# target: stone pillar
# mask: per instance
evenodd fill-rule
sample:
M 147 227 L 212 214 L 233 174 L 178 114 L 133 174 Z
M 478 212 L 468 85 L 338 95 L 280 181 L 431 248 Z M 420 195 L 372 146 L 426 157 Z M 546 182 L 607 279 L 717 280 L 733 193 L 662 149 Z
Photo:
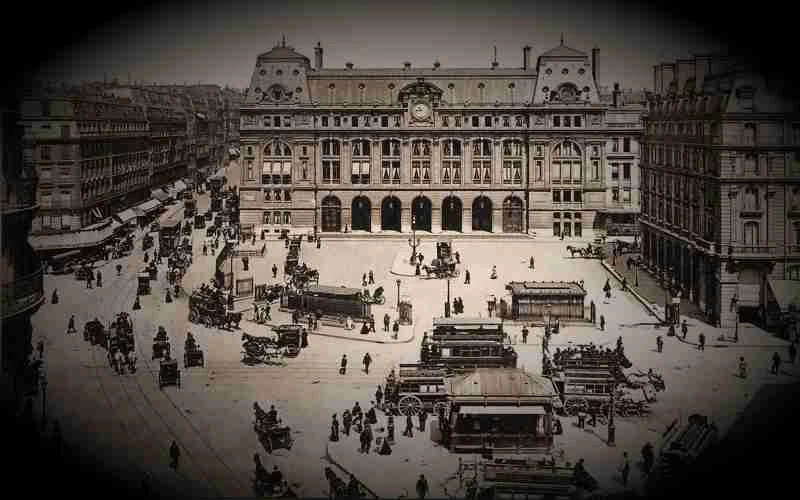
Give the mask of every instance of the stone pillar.
M 462 184 L 467 186 L 472 184 L 472 145 L 470 139 L 466 139 L 462 145 Z
M 465 202 L 462 209 L 462 232 L 467 233 L 472 233 L 472 212 L 471 203 L 468 207 Z
M 378 140 L 371 140 L 371 156 L 370 154 L 371 161 L 370 184 L 381 184 L 381 142 Z
M 411 182 L 411 149 L 410 140 L 404 137 L 401 141 L 400 169 L 401 185 L 409 185 Z
M 381 232 L 381 211 L 380 206 L 374 206 L 374 204 L 371 208 L 371 232 L 375 233 L 377 232 Z
M 352 145 L 350 140 L 345 139 L 341 143 L 340 165 L 341 185 L 346 186 L 351 185 L 352 163 Z
M 493 204 L 492 213 L 492 233 L 503 233 L 502 216 L 502 206 L 498 207 L 497 205 Z
M 434 234 L 439 234 L 442 230 L 442 219 L 441 206 L 436 207 L 438 206 L 432 205 L 431 224 L 431 229 Z
M 341 231 L 345 231 L 344 230 L 346 224 L 348 228 L 348 231 L 352 231 L 352 216 L 351 214 L 352 208 L 350 204 L 344 201 L 342 202 L 341 219 Z
M 441 147 L 440 148 L 441 141 L 437 138 L 432 140 L 431 176 L 431 182 L 434 186 L 441 182 L 441 159 L 440 155 Z
M 406 232 L 411 233 L 411 204 L 403 204 L 401 212 L 401 232 L 406 233 Z
M 492 154 L 492 176 L 493 184 L 502 184 L 502 140 L 495 140 L 491 143 L 493 144 Z

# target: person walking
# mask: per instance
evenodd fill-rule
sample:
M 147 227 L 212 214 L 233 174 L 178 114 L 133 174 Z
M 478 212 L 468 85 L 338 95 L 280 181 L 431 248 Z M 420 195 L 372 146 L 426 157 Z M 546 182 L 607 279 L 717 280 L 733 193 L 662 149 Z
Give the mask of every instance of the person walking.
M 384 326 L 384 330 L 385 332 L 389 332 L 390 322 L 391 321 L 390 317 L 388 313 L 385 313 L 383 320 Z
M 532 255 L 530 258 L 529 264 L 529 268 L 532 270 L 536 269 L 535 268 L 535 263 L 534 258 Z
M 368 274 L 368 284 L 375 284 L 373 271 L 371 269 Z
M 527 326 L 523 326 L 522 333 L 522 340 L 523 344 L 527 344 L 527 339 L 529 332 Z
M 590 318 L 593 325 L 596 324 L 596 306 L 593 300 L 591 301 L 590 302 Z
M 455 253 L 454 251 L 454 255 L 456 262 L 456 264 L 460 264 L 461 262 L 460 258 L 460 254 L 457 250 Z
M 416 484 L 416 489 L 419 500 L 424 500 L 429 490 L 429 486 L 424 474 L 420 474 L 420 476 Z
M 704 351 L 705 343 L 705 335 L 701 332 L 698 337 L 698 350 Z
M 465 285 L 469 285 L 471 282 L 471 277 L 469 269 L 465 270 L 465 279 L 464 283 Z
M 362 361 L 364 366 L 364 370 L 365 374 L 369 374 L 369 367 L 372 361 L 372 359 L 369 353 L 365 353 L 365 354 Z
M 413 437 L 413 424 L 411 416 L 411 412 L 406 415 L 406 424 L 405 429 L 403 433 L 404 436 L 409 437 Z
M 276 278 L 277 276 L 277 274 L 278 268 L 276 264 L 273 264 L 272 269 L 273 278 Z
M 657 352 L 660 353 L 662 352 L 663 346 L 663 341 L 662 336 L 657 336 L 656 338 L 657 348 Z
M 738 373 L 739 377 L 743 379 L 747 378 L 747 365 L 744 359 L 744 357 L 740 357 L 739 360 L 738 369 Z
M 171 461 L 170 463 L 170 467 L 177 471 L 179 463 L 180 451 L 179 447 L 174 439 L 169 449 L 169 453 Z
M 335 442 L 339 441 L 339 423 L 336 414 L 333 414 L 331 425 L 331 432 L 329 437 L 330 441 Z
M 792 341 L 788 348 L 789 354 L 789 362 L 794 365 L 797 354 L 797 351 L 796 342 Z
M 392 339 L 397 340 L 399 332 L 400 325 L 398 320 L 395 320 L 392 327 Z
M 347 362 L 347 358 L 346 354 L 342 356 L 342 358 L 340 364 L 339 374 L 341 375 L 345 375 L 346 374 Z
M 778 375 L 781 362 L 781 358 L 779 354 L 775 352 L 772 357 L 772 360 L 771 373 L 775 375 Z
M 352 423 L 352 418 L 351 414 L 349 410 L 345 410 L 343 414 L 343 421 L 342 419 L 343 427 L 344 435 L 349 436 Z
M 383 396 L 383 392 L 380 385 L 378 385 L 375 394 L 376 404 L 380 407 L 382 402 Z
M 425 432 L 426 423 L 428 416 L 427 411 L 423 408 L 422 407 L 418 416 L 419 420 L 419 431 L 421 432 Z
M 362 276 L 362 287 L 367 287 L 367 275 L 365 272 Z
M 609 279 L 608 278 L 603 288 L 604 293 L 605 291 L 606 298 L 611 298 L 611 287 Z
M 685 340 L 688 332 L 688 328 L 687 321 L 684 319 L 681 325 L 681 330 L 682 338 Z
M 75 323 L 75 316 L 71 315 L 69 320 L 68 323 L 67 333 L 74 333 L 76 332 Z
M 102 276 L 100 271 L 98 269 L 96 276 L 97 287 L 102 287 Z
M 600 325 L 601 331 L 604 331 L 605 329 L 605 325 L 606 323 L 604 315 L 600 315 Z
M 620 469 L 621 477 L 623 486 L 627 486 L 630 469 L 630 463 L 627 452 L 623 452 L 623 460 Z

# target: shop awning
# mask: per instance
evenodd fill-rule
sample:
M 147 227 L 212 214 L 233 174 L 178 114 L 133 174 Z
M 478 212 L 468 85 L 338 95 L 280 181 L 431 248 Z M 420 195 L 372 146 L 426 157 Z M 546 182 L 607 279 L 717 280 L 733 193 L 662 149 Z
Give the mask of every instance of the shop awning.
M 137 216 L 136 212 L 132 209 L 127 209 L 115 215 L 115 218 L 124 224 L 136 218 Z
M 177 180 L 174 184 L 174 189 L 178 192 L 180 192 L 184 191 L 189 188 L 188 187 L 182 180 Z
M 793 305 L 795 309 L 800 309 L 800 284 L 798 281 L 790 280 L 778 280 L 768 279 L 768 283 L 772 294 L 781 311 L 788 311 L 791 305 Z
M 159 200 L 152 199 L 134 207 L 134 210 L 142 214 L 146 214 L 152 212 L 160 207 L 162 204 Z
M 114 221 L 107 220 L 78 231 L 72 231 L 64 233 L 54 234 L 36 235 L 29 237 L 29 242 L 35 250 L 41 251 L 77 249 L 93 247 L 102 244 L 114 236 L 114 231 L 122 225 Z
M 163 203 L 167 201 L 170 197 L 163 189 L 159 188 L 156 189 L 152 190 L 151 191 L 151 196 L 156 199 Z
M 478 415 L 545 415 L 546 412 L 543 406 L 463 406 L 459 408 L 459 414 Z

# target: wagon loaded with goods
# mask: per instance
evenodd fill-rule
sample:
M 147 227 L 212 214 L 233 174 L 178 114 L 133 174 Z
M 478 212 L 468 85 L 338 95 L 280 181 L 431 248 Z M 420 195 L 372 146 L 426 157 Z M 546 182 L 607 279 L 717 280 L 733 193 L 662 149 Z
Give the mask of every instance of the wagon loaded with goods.
M 205 325 L 209 327 L 228 328 L 234 327 L 238 328 L 242 317 L 242 313 L 227 310 L 223 293 L 210 287 L 203 285 L 201 288 L 194 290 L 189 298 L 189 321 L 193 323 Z
M 253 365 L 263 363 L 268 363 L 283 356 L 283 348 L 279 347 L 277 340 L 270 337 L 256 337 L 243 332 L 242 339 L 242 353 L 243 357 L 242 362 L 249 365 Z

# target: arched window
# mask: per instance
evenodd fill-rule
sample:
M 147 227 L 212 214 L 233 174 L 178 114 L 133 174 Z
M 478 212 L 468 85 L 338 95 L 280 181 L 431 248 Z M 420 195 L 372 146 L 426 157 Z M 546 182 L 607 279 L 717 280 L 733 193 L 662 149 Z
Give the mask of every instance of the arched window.
M 476 184 L 491 184 L 492 180 L 491 174 L 492 154 L 492 144 L 490 140 L 484 139 L 477 139 L 472 141 L 472 151 L 473 155 L 472 162 L 472 181 Z
M 430 166 L 431 162 L 431 142 L 423 140 L 413 140 L 412 145 L 411 184 L 431 184 Z
M 400 184 L 400 140 L 388 139 L 381 142 L 381 182 L 384 184 Z
M 366 140 L 355 140 L 351 142 L 351 180 L 352 184 L 370 184 L 370 142 Z
M 340 157 L 341 151 L 340 146 L 340 142 L 336 140 L 324 140 L 322 143 L 322 182 L 329 184 L 338 184 L 341 182 L 340 163 Z
M 524 150 L 522 142 L 517 140 L 508 140 L 503 142 L 503 184 L 522 184 L 521 172 L 522 162 L 524 154 Z
M 551 162 L 551 182 L 565 184 L 573 183 L 580 184 L 581 180 L 582 163 L 581 158 L 581 151 L 577 144 L 571 141 L 565 141 L 555 146 L 553 153 L 553 158 Z
M 518 233 L 523 231 L 523 204 L 520 198 L 514 196 L 510 196 L 503 201 L 503 232 L 510 233 Z
M 337 232 L 341 230 L 341 202 L 337 196 L 329 195 L 322 200 L 321 207 L 321 223 L 323 232 Z
M 447 139 L 442 142 L 442 174 L 441 183 L 446 184 L 461 184 L 461 168 L 462 146 L 461 142 L 457 140 Z
M 273 141 L 265 146 L 263 150 L 262 179 L 262 184 L 291 184 L 291 160 L 292 154 L 291 149 L 287 144 L 277 141 Z

